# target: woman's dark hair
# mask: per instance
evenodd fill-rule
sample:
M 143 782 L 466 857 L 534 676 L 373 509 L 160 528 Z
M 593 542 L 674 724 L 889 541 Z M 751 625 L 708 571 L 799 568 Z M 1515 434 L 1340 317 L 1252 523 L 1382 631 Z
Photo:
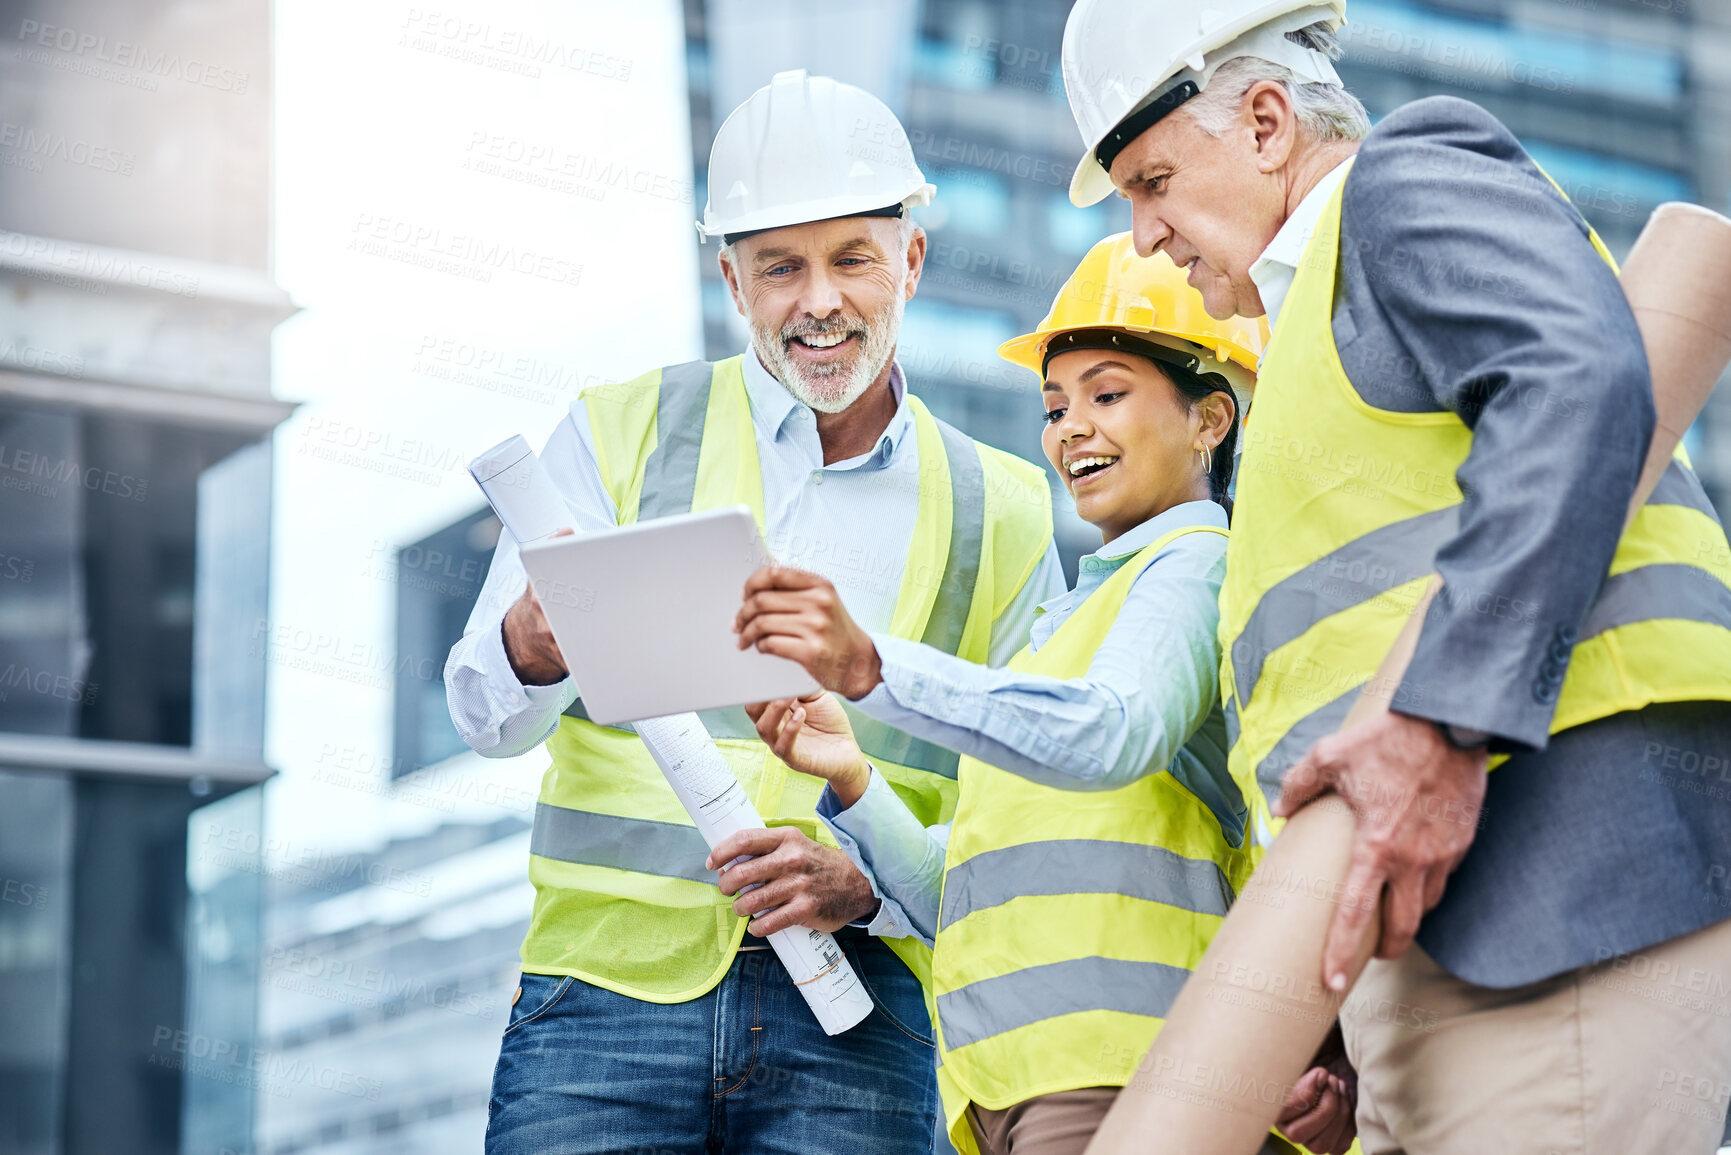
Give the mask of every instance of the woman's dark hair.
M 1209 477 L 1211 499 L 1223 506 L 1230 520 L 1233 504 L 1229 494 L 1234 466 L 1234 455 L 1238 425 L 1237 399 L 1226 379 L 1218 373 L 1196 373 L 1170 363 L 1158 362 L 1157 366 L 1169 379 L 1191 409 L 1210 394 L 1217 392 L 1225 394 L 1231 404 L 1232 418 L 1221 441 L 1212 451 L 1212 467 Z
M 1043 354 L 1042 372 L 1059 353 L 1080 349 L 1128 352 L 1152 361 L 1186 401 L 1189 410 L 1213 392 L 1224 393 L 1232 404 L 1232 419 L 1221 442 L 1212 452 L 1212 466 L 1209 477 L 1211 499 L 1222 505 L 1230 519 L 1233 506 L 1229 493 L 1233 472 L 1238 420 L 1237 398 L 1225 377 L 1217 373 L 1199 371 L 1200 358 L 1131 333 L 1111 329 L 1083 329 L 1060 334 L 1048 341 Z

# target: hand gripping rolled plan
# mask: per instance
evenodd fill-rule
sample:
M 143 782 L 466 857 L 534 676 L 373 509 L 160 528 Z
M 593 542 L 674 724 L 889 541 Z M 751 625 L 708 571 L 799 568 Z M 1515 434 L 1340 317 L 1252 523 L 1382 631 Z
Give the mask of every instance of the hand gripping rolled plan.
M 1289 818 L 1166 1017 L 1162 1031 L 1088 1147 L 1088 1155 L 1129 1155 L 1155 1149 L 1194 1155 L 1250 1155 L 1260 1149 L 1290 1087 L 1314 1056 L 1345 996 L 1329 992 L 1322 979 L 1322 947 L 1338 901 L 1344 901 L 1355 819 L 1341 798 L 1329 793 Z M 1622 267 L 1621 284 L 1640 328 L 1650 367 L 1657 418 L 1655 433 L 1627 518 L 1639 511 L 1731 358 L 1731 220 L 1698 206 L 1671 202 L 1656 209 Z M 1391 650 L 1341 726 L 1347 729 L 1388 708 L 1387 697 L 1368 689 L 1398 686 L 1415 651 L 1425 612 L 1442 584 L 1435 575 Z M 1380 937 L 1380 909 L 1359 944 L 1347 983 L 1356 982 Z M 1210 1093 L 1220 1078 L 1234 1093 Z M 1304 879 L 1302 886 L 1280 886 L 1276 880 Z M 1257 997 L 1241 997 L 1248 985 Z
M 710 848 L 737 831 L 765 828 L 763 821 L 695 712 L 641 720 L 632 724 Z M 520 544 L 541 540 L 572 524 L 572 515 L 526 441 L 515 435 L 474 459 L 468 469 L 509 531 Z M 840 1034 L 864 1019 L 874 1004 L 832 935 L 800 925 L 772 934 L 768 940 L 828 1035 Z

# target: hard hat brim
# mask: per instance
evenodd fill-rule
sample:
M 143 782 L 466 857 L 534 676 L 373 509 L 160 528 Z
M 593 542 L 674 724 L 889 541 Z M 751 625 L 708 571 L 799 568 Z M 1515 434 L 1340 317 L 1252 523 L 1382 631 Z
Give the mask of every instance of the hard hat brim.
M 1202 363 L 1197 372 L 1217 373 L 1226 378 L 1242 398 L 1248 398 L 1253 391 L 1256 380 L 1256 366 L 1243 364 L 1236 358 L 1218 359 L 1215 349 L 1206 344 L 1157 330 L 1128 325 L 1095 323 L 1066 326 L 1020 336 L 1000 344 L 998 351 L 1000 357 L 1043 377 L 1044 348 L 1055 338 L 1067 333 L 1098 329 L 1123 331 L 1147 342 L 1198 356 Z
M 789 214 L 785 209 L 777 208 L 724 221 L 706 206 L 705 219 L 697 224 L 703 238 L 722 237 L 728 234 L 765 232 L 774 229 L 850 217 L 872 215 L 884 208 L 886 201 L 868 196 L 835 197 L 806 203 L 798 214 Z M 905 209 L 930 204 L 936 187 L 923 181 L 894 201 Z
M 1072 204 L 1078 207 L 1087 207 L 1097 204 L 1116 191 L 1108 173 L 1099 163 L 1091 148 L 1082 158 L 1073 174 L 1069 189 L 1069 197 Z

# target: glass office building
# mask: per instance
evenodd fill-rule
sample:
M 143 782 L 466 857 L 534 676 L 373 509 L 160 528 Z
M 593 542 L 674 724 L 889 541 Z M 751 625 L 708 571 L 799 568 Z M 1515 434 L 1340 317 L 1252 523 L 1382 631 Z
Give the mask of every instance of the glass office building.
M 262 760 L 272 433 L 293 408 L 270 395 L 271 329 L 294 310 L 270 273 L 269 189 L 270 65 L 267 3 L 225 0 L 201 6 L 196 30 L 175 33 L 172 65 L 163 40 L 179 6 L 151 1 L 79 6 L 6 3 L 0 23 L 10 47 L 0 81 L 0 1148 L 13 1155 L 173 1155 L 250 1149 L 257 1061 L 255 1020 L 261 901 L 259 785 L 270 773 Z

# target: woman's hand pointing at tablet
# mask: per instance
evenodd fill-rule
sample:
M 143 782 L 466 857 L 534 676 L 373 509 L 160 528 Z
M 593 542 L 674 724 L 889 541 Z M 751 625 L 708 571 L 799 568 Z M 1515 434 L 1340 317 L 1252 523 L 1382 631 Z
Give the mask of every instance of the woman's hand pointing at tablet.
M 754 573 L 744 586 L 743 603 L 734 624 L 741 650 L 749 647 L 795 661 L 827 689 L 857 701 L 881 683 L 879 656 L 869 635 L 852 620 L 831 582 L 818 575 L 791 567 L 767 566 Z

